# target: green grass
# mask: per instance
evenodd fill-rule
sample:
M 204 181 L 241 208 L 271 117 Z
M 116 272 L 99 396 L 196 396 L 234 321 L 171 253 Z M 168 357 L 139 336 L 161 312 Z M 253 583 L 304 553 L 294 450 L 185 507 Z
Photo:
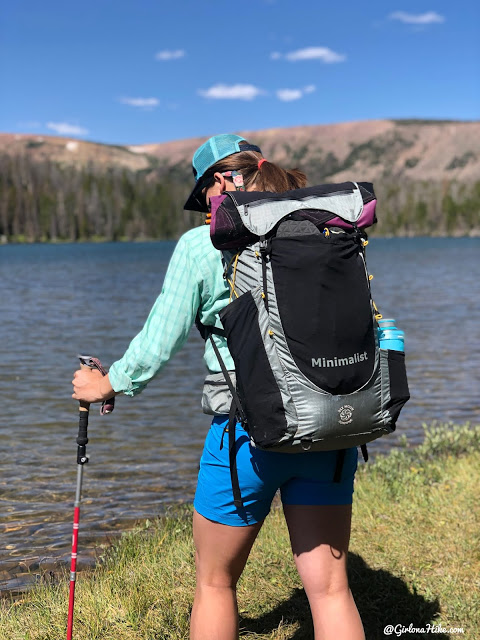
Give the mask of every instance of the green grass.
M 384 639 L 383 629 L 386 624 L 422 627 L 433 624 L 446 628 L 463 626 L 465 634 L 431 633 L 409 633 L 404 638 L 463 638 L 473 640 L 480 638 L 480 508 L 478 498 L 480 483 L 480 427 L 440 425 L 427 429 L 423 445 L 411 449 L 407 444 L 370 464 L 360 465 L 355 486 L 354 515 L 349 560 L 350 584 L 364 623 L 368 640 Z M 147 522 L 106 551 L 103 560 L 93 572 L 80 575 L 77 584 L 74 634 L 75 640 L 180 640 L 188 637 L 188 624 L 194 589 L 194 552 L 191 533 L 191 509 L 178 508 L 156 522 Z M 273 509 L 255 545 L 238 589 L 242 639 L 308 640 L 313 637 L 308 606 L 291 558 L 286 529 L 280 509 Z M 4 601 L 0 608 L 0 639 L 5 640 L 58 640 L 65 637 L 68 580 L 67 575 L 58 586 L 40 586 L 15 603 Z

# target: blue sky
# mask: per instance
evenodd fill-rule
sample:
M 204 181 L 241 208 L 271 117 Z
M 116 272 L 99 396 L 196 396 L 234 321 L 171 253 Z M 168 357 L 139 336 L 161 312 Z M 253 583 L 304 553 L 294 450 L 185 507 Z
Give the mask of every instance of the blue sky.
M 423 118 L 480 119 L 480 13 L 478 0 L 382 0 L 350 2 L 322 2 L 318 0 L 246 0 L 242 3 L 216 0 L 85 0 L 81 2 L 12 0 L 0 10 L 1 131 L 61 135 L 116 144 L 157 142 L 232 131 L 382 118 Z

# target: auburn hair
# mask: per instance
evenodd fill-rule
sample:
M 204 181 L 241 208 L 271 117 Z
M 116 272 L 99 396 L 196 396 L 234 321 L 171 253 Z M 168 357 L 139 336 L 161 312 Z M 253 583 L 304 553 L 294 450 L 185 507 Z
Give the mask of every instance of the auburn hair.
M 258 165 L 259 161 L 264 157 L 256 151 L 249 150 L 238 152 L 220 160 L 209 169 L 209 173 L 212 173 L 212 179 L 207 186 L 209 187 L 214 183 L 213 173 L 217 172 L 222 173 L 228 171 L 237 171 L 242 174 L 244 183 L 246 190 L 250 190 L 254 184 L 256 191 L 261 191 L 282 192 L 305 187 L 307 183 L 307 178 L 305 174 L 297 168 L 286 170 L 280 167 L 276 164 L 267 160 L 262 163 L 259 170 Z M 246 140 L 242 144 L 249 144 Z M 241 149 L 242 142 L 238 143 Z

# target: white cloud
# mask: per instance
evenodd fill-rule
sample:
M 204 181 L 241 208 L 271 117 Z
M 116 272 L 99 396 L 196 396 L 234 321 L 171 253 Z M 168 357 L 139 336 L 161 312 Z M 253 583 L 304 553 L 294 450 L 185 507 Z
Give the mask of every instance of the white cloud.
M 315 85 L 308 85 L 302 89 L 280 89 L 276 91 L 276 95 L 278 99 L 285 102 L 289 102 L 297 100 L 302 98 L 306 95 L 311 93 L 315 91 L 316 89 Z
M 437 23 L 443 23 L 445 20 L 444 16 L 432 11 L 421 14 L 411 14 L 401 11 L 397 11 L 389 15 L 390 19 L 397 20 L 408 24 L 423 25 Z
M 270 59 L 275 60 L 277 60 L 281 58 L 281 53 L 277 52 L 272 52 L 270 55 Z
M 65 122 L 48 122 L 46 125 L 47 128 L 52 130 L 58 133 L 56 134 L 70 136 L 68 135 L 77 136 L 81 136 L 86 135 L 90 132 L 88 130 L 79 126 L 70 124 Z
M 303 49 L 298 50 L 285 54 L 285 58 L 290 61 L 293 62 L 308 60 L 320 60 L 325 63 L 338 63 L 346 60 L 346 56 L 342 54 L 339 54 L 326 47 L 308 47 Z
M 279 100 L 287 102 L 297 100 L 303 97 L 303 93 L 301 89 L 281 89 L 276 91 L 276 94 Z
M 203 97 L 213 99 L 233 99 L 251 101 L 260 95 L 265 93 L 264 91 L 253 85 L 247 84 L 237 84 L 233 85 L 217 84 L 206 90 L 199 90 L 198 93 Z
M 153 108 L 159 106 L 159 100 L 156 98 L 135 98 L 123 97 L 125 98 L 120 98 L 120 102 L 127 105 L 140 108 Z
M 179 59 L 185 57 L 186 53 L 184 49 L 179 49 L 175 50 L 164 50 L 156 53 L 155 59 L 161 61 L 167 61 Z

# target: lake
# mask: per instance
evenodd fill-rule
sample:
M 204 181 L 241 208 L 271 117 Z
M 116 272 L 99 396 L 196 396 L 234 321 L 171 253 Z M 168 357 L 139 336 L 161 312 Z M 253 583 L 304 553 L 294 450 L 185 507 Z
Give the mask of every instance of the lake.
M 140 328 L 160 291 L 167 264 L 175 244 L 170 242 L 112 244 L 10 245 L 0 247 L 0 292 L 2 329 L 0 451 L 2 472 L 0 478 L 0 589 L 22 588 L 69 558 L 76 470 L 77 403 L 71 399 L 71 381 L 79 352 L 98 356 L 106 366 L 119 358 Z M 384 317 L 394 317 L 405 333 L 411 399 L 402 412 L 395 434 L 368 445 L 372 456 L 394 446 L 398 436 L 406 434 L 414 444 L 423 440 L 423 422 L 479 422 L 480 365 L 478 361 L 480 294 L 479 270 L 480 238 L 371 239 L 367 251 L 374 298 Z M 204 373 L 202 339 L 193 331 L 187 344 L 141 395 L 135 398 L 117 397 L 115 412 L 101 418 L 96 408 L 91 408 L 88 449 L 90 463 L 85 466 L 80 531 L 80 566 L 93 562 L 96 544 L 132 526 L 136 520 L 165 513 L 169 505 L 192 500 L 203 441 L 209 426 L 209 417 L 201 413 L 200 399 Z

